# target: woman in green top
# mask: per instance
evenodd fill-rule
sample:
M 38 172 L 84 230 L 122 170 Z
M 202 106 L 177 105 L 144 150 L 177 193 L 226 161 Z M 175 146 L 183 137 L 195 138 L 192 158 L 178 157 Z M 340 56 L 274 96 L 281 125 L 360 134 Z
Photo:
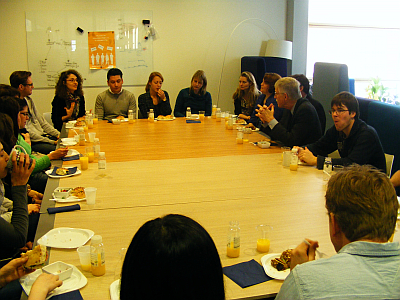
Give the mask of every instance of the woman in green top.
M 26 122 L 29 117 L 28 107 L 25 99 L 19 99 L 11 97 L 0 97 L 0 111 L 10 116 L 14 125 L 14 134 L 17 138 L 16 144 L 24 148 L 31 158 L 37 162 L 28 182 L 33 189 L 41 193 L 44 193 L 48 177 L 43 171 L 51 166 L 51 160 L 61 159 L 63 157 L 67 154 L 68 150 L 67 148 L 60 148 L 51 153 L 50 153 L 39 158 L 33 155 L 30 143 L 29 133 L 25 130 L 24 130 Z

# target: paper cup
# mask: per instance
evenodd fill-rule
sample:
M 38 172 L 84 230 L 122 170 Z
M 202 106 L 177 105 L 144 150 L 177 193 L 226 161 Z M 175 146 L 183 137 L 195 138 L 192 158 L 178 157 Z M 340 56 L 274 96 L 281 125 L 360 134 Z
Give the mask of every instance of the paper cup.
M 291 151 L 286 151 L 284 152 L 283 153 L 283 165 L 284 167 L 288 167 L 290 166 L 291 156 L 292 155 Z
M 96 132 L 89 132 L 88 134 L 89 138 L 89 142 L 92 143 L 93 143 L 96 135 Z
M 90 250 L 90 246 L 88 245 L 86 246 L 82 246 L 77 249 L 77 250 L 79 257 L 82 270 L 87 271 L 91 271 L 91 263 Z
M 84 189 L 85 191 L 86 201 L 88 205 L 93 205 L 95 204 L 97 188 L 91 187 L 89 187 Z

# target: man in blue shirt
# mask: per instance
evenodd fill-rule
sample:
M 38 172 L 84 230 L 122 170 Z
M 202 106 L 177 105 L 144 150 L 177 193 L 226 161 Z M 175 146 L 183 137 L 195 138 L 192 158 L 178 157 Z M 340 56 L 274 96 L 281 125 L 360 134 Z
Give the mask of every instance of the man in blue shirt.
M 291 266 L 291 272 L 284 282 L 276 299 L 400 299 L 400 247 L 398 242 L 393 243 L 388 241 L 394 233 L 399 205 L 394 188 L 385 174 L 368 165 L 353 165 L 336 174 L 329 180 L 326 196 L 326 207 L 328 212 L 330 237 L 337 254 L 327 259 L 315 260 L 315 252 L 318 245 L 317 241 L 307 240 L 292 250 Z

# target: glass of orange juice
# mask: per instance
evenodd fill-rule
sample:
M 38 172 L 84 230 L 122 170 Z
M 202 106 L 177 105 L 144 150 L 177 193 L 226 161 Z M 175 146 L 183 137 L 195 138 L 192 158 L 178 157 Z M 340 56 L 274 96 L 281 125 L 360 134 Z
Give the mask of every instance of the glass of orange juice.
M 91 147 L 86 147 L 86 156 L 88 157 L 88 161 L 89 163 L 94 162 L 94 150 L 93 146 Z
M 263 253 L 269 252 L 270 244 L 270 232 L 271 232 L 273 228 L 271 226 L 263 224 L 261 224 L 257 226 L 256 229 L 258 231 L 257 246 L 257 251 Z
M 205 111 L 199 111 L 199 117 L 200 121 L 204 121 L 205 117 Z
M 240 253 L 240 226 L 238 221 L 230 221 L 229 226 L 227 244 L 227 256 L 233 258 L 239 257 Z
M 86 153 L 84 154 L 80 157 L 80 162 L 81 170 L 87 170 L 89 165 L 89 157 Z

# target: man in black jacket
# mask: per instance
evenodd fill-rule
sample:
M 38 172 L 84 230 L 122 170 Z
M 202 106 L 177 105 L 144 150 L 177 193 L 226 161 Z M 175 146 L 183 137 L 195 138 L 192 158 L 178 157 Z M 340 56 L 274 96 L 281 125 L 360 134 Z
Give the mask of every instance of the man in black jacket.
M 334 122 L 334 126 L 327 130 L 326 134 L 316 142 L 308 145 L 304 148 L 299 148 L 299 158 L 308 164 L 313 165 L 317 165 L 317 169 L 322 169 L 324 162 L 326 156 L 337 149 L 341 157 L 336 159 L 332 158 L 332 165 L 349 165 L 355 163 L 361 165 L 368 164 L 373 166 L 386 173 L 386 161 L 381 143 L 375 129 L 359 119 L 359 105 L 355 96 L 348 92 L 342 92 L 334 96 L 331 102 L 331 114 Z
M 280 108 L 285 108 L 281 121 L 279 123 L 274 117 L 274 107 L 272 104 L 268 107 L 264 105 L 263 107 L 259 106 L 257 115 L 263 123 L 261 129 L 262 131 L 270 136 L 272 140 L 279 141 L 285 145 L 291 147 L 295 145 L 301 145 L 316 142 L 322 135 L 319 119 L 316 111 L 314 107 L 307 99 L 301 98 L 300 85 L 296 79 L 290 77 L 286 77 L 278 80 L 275 84 L 275 97 Z
M 299 81 L 300 85 L 300 90 L 302 97 L 308 99 L 312 105 L 313 105 L 317 112 L 320 121 L 322 134 L 325 132 L 326 122 L 326 117 L 324 109 L 321 103 L 317 100 L 313 99 L 310 93 L 310 84 L 308 79 L 305 75 L 301 74 L 297 74 L 289 76 L 294 78 Z

